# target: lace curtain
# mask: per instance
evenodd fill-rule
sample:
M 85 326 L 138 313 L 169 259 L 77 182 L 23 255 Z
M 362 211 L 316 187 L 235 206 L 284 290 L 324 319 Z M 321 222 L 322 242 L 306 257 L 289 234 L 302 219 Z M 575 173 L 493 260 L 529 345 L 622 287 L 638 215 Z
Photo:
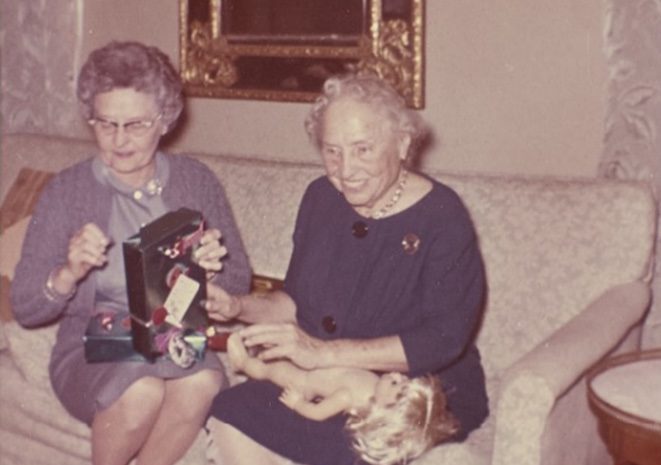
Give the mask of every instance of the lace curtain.
M 2 54 L 2 132 L 28 132 L 54 134 L 84 134 L 84 125 L 79 115 L 74 92 L 75 75 L 79 59 L 78 55 L 80 48 L 83 0 L 0 0 L 2 14 L 0 20 L 1 31 L 0 35 Z
M 661 142 L 658 135 L 661 124 L 661 0 L 606 0 L 605 47 L 609 70 L 608 107 L 605 128 L 604 152 L 598 173 L 603 177 L 642 180 L 649 182 L 658 201 L 661 200 Z M 655 298 L 645 324 L 643 339 L 643 347 L 661 347 L 661 242 L 657 234 L 656 271 L 652 284 Z

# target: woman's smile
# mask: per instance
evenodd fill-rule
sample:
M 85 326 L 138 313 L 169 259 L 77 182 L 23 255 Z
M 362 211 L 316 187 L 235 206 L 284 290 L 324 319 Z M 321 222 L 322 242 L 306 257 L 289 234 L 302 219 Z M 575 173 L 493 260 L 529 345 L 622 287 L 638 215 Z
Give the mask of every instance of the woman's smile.
M 364 189 L 369 179 L 359 179 L 355 180 L 351 179 L 347 180 L 348 179 L 340 179 L 340 182 L 343 187 L 343 192 L 351 191 L 358 192 Z

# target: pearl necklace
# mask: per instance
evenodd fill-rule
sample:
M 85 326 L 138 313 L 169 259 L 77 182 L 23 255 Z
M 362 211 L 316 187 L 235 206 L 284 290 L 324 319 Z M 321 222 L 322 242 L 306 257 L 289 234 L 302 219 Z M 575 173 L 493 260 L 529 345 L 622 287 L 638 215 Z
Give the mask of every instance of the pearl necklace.
M 393 208 L 400 199 L 405 187 L 407 182 L 408 172 L 406 169 L 403 169 L 398 185 L 392 197 L 388 203 L 376 212 L 370 215 L 374 219 L 379 219 L 383 217 L 391 209 Z

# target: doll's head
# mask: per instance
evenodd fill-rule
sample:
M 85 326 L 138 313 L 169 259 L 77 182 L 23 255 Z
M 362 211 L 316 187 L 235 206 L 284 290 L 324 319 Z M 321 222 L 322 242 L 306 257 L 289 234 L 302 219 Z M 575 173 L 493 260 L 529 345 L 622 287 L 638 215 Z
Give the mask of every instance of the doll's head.
M 453 415 L 447 410 L 446 399 L 439 380 L 435 377 L 429 376 L 410 379 L 400 374 L 391 373 L 382 376 L 373 399 L 368 408 L 350 412 L 346 427 L 352 436 L 354 449 L 364 461 L 371 464 L 390 465 L 404 463 L 420 455 L 432 447 L 449 438 L 457 431 L 459 426 Z M 391 384 L 390 388 L 382 383 Z

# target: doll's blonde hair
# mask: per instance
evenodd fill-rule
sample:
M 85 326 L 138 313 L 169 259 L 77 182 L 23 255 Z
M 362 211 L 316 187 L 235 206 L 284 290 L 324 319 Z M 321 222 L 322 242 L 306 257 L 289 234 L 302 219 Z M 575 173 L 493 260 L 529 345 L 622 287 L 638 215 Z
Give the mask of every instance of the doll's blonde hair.
M 422 377 L 410 379 L 394 403 L 386 406 L 377 405 L 373 401 L 368 408 L 350 412 L 346 427 L 352 436 L 354 449 L 362 459 L 369 464 L 388 465 L 402 464 L 417 457 L 432 447 L 451 437 L 459 428 L 457 420 L 447 409 L 446 398 L 438 378 L 429 375 Z

